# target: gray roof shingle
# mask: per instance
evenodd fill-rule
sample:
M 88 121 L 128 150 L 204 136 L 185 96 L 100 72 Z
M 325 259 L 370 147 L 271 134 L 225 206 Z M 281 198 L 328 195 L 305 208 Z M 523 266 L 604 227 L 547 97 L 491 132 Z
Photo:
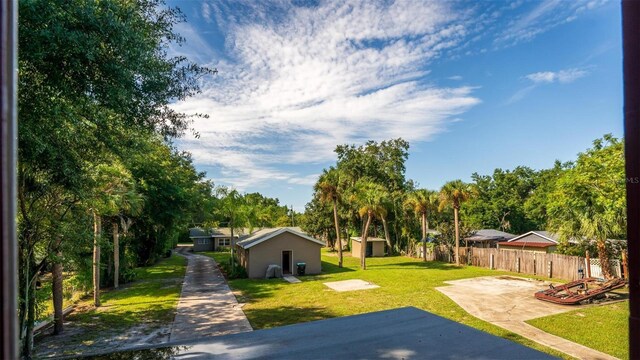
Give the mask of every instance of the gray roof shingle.
M 285 232 L 289 232 L 302 238 L 316 243 L 320 245 L 326 245 L 319 240 L 313 238 L 304 233 L 299 227 L 281 227 L 277 228 L 268 228 L 262 229 L 250 235 L 243 238 L 236 244 L 245 249 L 249 248 L 260 243 L 278 235 Z

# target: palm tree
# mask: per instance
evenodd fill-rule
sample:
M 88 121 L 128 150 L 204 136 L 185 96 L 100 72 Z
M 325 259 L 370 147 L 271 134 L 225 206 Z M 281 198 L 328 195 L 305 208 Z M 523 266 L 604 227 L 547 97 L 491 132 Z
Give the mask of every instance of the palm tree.
M 330 169 L 323 172 L 316 186 L 316 192 L 319 199 L 322 203 L 332 203 L 337 242 L 338 246 L 339 267 L 343 267 L 342 241 L 341 241 L 338 217 L 337 209 L 337 205 L 341 195 L 340 184 L 340 171 L 330 166 Z
M 423 251 L 423 261 L 426 261 L 426 248 L 427 230 L 429 229 L 428 216 L 431 212 L 437 211 L 439 202 L 438 193 L 432 190 L 418 189 L 409 194 L 408 198 L 404 202 L 405 207 L 411 208 L 415 214 L 420 216 L 421 220 Z
M 386 209 L 383 205 L 386 195 L 386 190 L 383 186 L 365 178 L 362 178 L 356 184 L 354 198 L 358 206 L 358 213 L 362 220 L 366 215 L 366 220 L 361 239 L 361 267 L 364 271 L 366 268 L 366 251 L 368 232 L 371 220 L 377 217 L 381 219 L 385 217 L 387 213 Z
M 93 217 L 93 222 L 94 234 L 92 268 L 93 276 L 93 290 L 94 304 L 97 308 L 101 305 L 100 298 L 100 260 L 102 229 L 102 216 L 114 216 L 118 214 L 121 209 L 129 207 L 127 203 L 137 196 L 135 192 L 135 185 L 130 172 L 126 169 L 122 163 L 114 160 L 111 164 L 104 163 L 98 165 L 91 170 L 91 187 L 92 196 L 88 198 L 90 211 Z
M 229 224 L 231 240 L 230 239 L 231 263 L 232 269 L 234 266 L 235 259 L 234 256 L 235 244 L 234 229 L 239 225 L 245 223 L 244 218 L 243 197 L 237 190 L 233 189 L 231 190 L 226 187 L 221 187 L 217 189 L 217 193 L 220 199 L 221 199 L 219 208 L 216 210 L 219 214 L 229 219 Z
M 122 219 L 125 213 L 132 215 L 139 215 L 142 210 L 142 203 L 143 199 L 142 195 L 137 192 L 135 187 L 135 183 L 132 182 L 127 190 L 121 195 L 120 202 L 120 211 L 116 216 L 112 218 L 113 255 L 114 259 L 114 288 L 118 289 L 119 285 L 120 255 L 120 228 L 118 222 L 122 223 Z M 131 224 L 131 220 L 129 219 L 124 233 L 126 234 Z
M 460 266 L 459 253 L 459 211 L 461 204 L 469 199 L 473 196 L 474 191 L 471 185 L 463 182 L 460 180 L 454 180 L 444 184 L 440 191 L 439 196 L 440 201 L 439 210 L 442 210 L 444 207 L 449 206 L 453 207 L 454 213 L 455 234 L 456 252 L 456 265 Z
M 589 239 L 587 240 L 595 239 L 598 255 L 603 276 L 608 279 L 613 277 L 610 259 L 610 254 L 607 244 L 607 239 L 615 238 L 624 231 L 626 216 L 622 207 L 614 208 L 607 208 L 599 206 L 594 206 L 593 204 L 581 209 L 570 209 L 560 216 L 551 221 L 550 226 L 556 229 L 561 237 L 565 239 L 575 238 Z

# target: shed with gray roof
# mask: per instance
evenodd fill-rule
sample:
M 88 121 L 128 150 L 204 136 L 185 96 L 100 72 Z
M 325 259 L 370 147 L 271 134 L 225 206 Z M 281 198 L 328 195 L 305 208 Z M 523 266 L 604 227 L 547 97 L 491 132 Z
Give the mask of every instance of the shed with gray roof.
M 472 235 L 464 239 L 469 245 L 473 247 L 488 248 L 495 248 L 498 242 L 507 241 L 512 239 L 516 237 L 516 235 L 501 231 L 493 229 L 483 229 L 472 232 Z
M 284 274 L 295 273 L 296 264 L 302 262 L 306 264 L 305 274 L 319 274 L 321 270 L 321 248 L 326 244 L 306 234 L 300 228 L 288 227 L 262 229 L 237 241 L 236 247 L 239 263 L 245 268 L 250 278 L 263 278 L 269 265 L 280 265 Z

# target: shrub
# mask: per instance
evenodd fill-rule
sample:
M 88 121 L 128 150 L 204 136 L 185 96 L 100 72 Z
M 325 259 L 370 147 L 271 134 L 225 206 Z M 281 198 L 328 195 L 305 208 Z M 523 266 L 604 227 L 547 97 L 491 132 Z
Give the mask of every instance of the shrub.
M 245 269 L 236 261 L 232 268 L 231 259 L 227 261 L 221 262 L 219 264 L 221 269 L 224 273 L 227 279 L 235 279 L 246 278 L 248 277 Z
M 120 282 L 123 283 L 128 283 L 134 281 L 137 275 L 136 274 L 135 270 L 131 268 L 124 268 L 120 273 Z

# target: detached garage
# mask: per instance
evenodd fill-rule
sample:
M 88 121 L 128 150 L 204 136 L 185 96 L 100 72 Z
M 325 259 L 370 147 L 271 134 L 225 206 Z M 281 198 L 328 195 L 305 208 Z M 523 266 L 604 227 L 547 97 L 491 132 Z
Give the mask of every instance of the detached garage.
M 321 270 L 321 248 L 326 244 L 307 235 L 298 228 L 281 227 L 277 228 L 263 229 L 236 243 L 239 263 L 246 269 L 249 278 L 264 278 L 268 265 L 277 265 L 281 266 L 283 273 L 288 274 L 295 273 L 296 263 L 302 262 L 306 264 L 305 274 L 319 274 Z

